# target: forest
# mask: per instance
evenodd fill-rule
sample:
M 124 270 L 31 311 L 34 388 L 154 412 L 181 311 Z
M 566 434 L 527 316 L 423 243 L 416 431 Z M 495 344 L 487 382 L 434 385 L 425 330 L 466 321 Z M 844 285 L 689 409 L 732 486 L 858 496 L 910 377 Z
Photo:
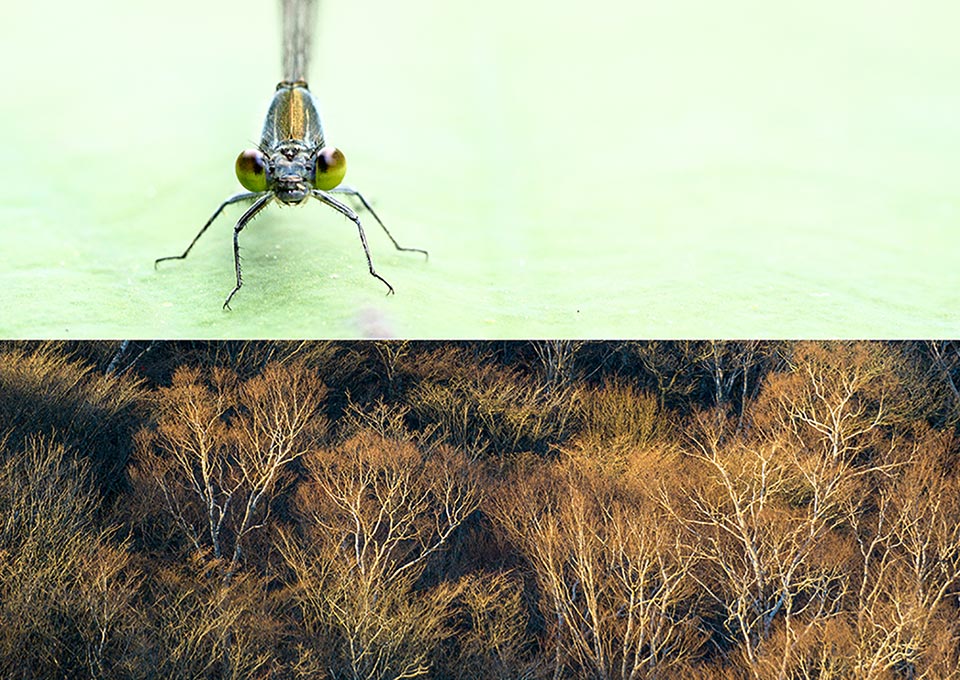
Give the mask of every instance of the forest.
M 960 343 L 943 341 L 409 342 L 97 342 L 0 342 L 0 678 L 513 679 L 960 679 Z

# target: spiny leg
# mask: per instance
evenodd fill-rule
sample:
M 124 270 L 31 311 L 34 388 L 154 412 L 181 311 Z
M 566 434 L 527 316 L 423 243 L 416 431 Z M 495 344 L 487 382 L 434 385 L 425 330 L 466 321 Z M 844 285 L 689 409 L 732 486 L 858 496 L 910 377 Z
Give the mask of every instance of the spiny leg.
M 261 194 L 250 192 L 244 192 L 226 199 L 217 209 L 204 225 L 181 255 L 163 257 L 155 260 L 155 269 L 159 262 L 174 259 L 185 259 L 194 245 L 198 240 L 226 207 L 231 204 L 257 197 Z
M 331 193 L 342 193 L 357 198 L 368 212 L 372 215 L 387 235 L 397 250 L 411 252 L 418 252 L 424 254 L 427 259 L 430 254 L 425 250 L 417 248 L 409 248 L 400 246 L 369 203 L 361 193 L 353 187 L 342 184 L 329 192 Z
M 335 209 L 357 225 L 359 234 L 368 264 L 370 274 L 385 284 L 388 288 L 388 295 L 395 292 L 391 284 L 376 272 L 374 268 L 362 224 L 357 214 L 351 209 L 325 192 L 320 190 L 313 190 L 310 194 L 319 200 Z
M 275 196 L 271 193 L 265 193 L 241 216 L 234 229 L 233 246 L 235 263 L 236 279 L 236 286 L 227 297 L 223 305 L 223 309 L 230 309 L 229 302 L 242 285 L 242 280 L 239 250 L 238 236 L 243 229 L 270 201 Z

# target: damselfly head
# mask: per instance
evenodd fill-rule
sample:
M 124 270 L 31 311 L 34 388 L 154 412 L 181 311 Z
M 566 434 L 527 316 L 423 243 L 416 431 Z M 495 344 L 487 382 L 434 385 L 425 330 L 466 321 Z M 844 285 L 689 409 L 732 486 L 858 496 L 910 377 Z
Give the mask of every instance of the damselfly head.
M 255 193 L 272 191 L 281 202 L 289 204 L 300 203 L 308 198 L 312 189 L 328 191 L 340 185 L 345 175 L 347 166 L 344 154 L 337 148 L 328 145 L 313 152 L 299 144 L 287 144 L 276 149 L 269 156 L 258 149 L 243 150 L 237 158 L 235 168 L 238 179 L 244 188 Z
M 287 204 L 299 204 L 307 199 L 313 189 L 312 183 L 313 159 L 309 151 L 295 146 L 281 149 L 270 157 L 267 170 L 268 186 L 280 201 Z

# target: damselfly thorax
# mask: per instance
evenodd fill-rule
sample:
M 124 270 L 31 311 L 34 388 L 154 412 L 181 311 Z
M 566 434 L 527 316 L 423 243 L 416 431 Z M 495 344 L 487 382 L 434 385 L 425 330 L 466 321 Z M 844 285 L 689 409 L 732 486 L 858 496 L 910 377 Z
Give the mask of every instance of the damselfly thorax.
M 284 204 L 299 204 L 308 199 L 314 189 L 333 190 L 339 185 L 346 173 L 346 161 L 341 151 L 325 145 L 322 126 L 316 103 L 305 82 L 301 80 L 294 82 L 281 81 L 278 85 L 266 117 L 258 149 L 246 150 L 237 159 L 237 176 L 243 186 L 253 192 L 270 191 Z

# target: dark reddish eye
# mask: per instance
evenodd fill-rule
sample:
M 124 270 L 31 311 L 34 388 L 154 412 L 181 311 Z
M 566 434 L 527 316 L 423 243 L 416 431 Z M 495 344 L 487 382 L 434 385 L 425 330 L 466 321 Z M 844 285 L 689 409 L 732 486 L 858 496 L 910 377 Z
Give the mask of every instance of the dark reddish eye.
M 237 158 L 235 167 L 237 176 L 242 186 L 253 192 L 262 192 L 267 190 L 266 169 L 266 159 L 264 154 L 258 150 L 244 150 Z

